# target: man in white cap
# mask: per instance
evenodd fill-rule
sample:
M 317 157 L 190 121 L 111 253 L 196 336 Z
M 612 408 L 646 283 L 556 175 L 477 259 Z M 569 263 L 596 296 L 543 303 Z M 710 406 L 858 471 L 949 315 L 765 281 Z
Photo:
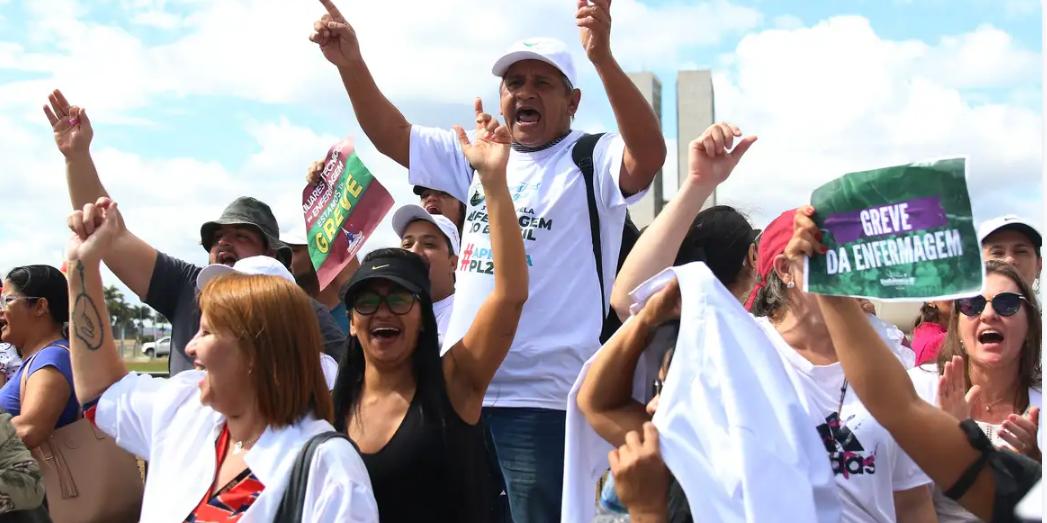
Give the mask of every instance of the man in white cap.
M 455 272 L 458 260 L 460 242 L 457 226 L 445 216 L 432 214 L 418 205 L 405 205 L 395 212 L 392 219 L 393 229 L 401 240 L 401 247 L 420 255 L 426 262 L 429 268 L 430 292 L 433 302 L 433 308 L 437 323 L 438 335 L 441 345 L 453 310 L 455 287 Z
M 491 72 L 499 78 L 500 110 L 513 140 L 506 173 L 524 235 L 529 267 L 529 296 L 512 347 L 487 391 L 484 412 L 507 485 L 513 520 L 531 522 L 559 520 L 564 446 L 565 407 L 569 390 L 583 363 L 597 350 L 620 249 L 627 205 L 639 199 L 663 164 L 667 150 L 654 111 L 612 56 L 610 45 L 610 0 L 578 0 L 576 15 L 582 46 L 605 90 L 621 134 L 607 133 L 593 141 L 570 127 L 581 99 L 575 66 L 565 43 L 551 38 L 531 38 L 517 43 L 495 61 Z M 377 87 L 363 59 L 354 30 L 330 0 L 321 0 L 328 12 L 315 25 L 311 40 L 318 43 L 326 59 L 337 66 L 361 127 L 378 150 L 409 169 L 409 183 L 445 192 L 467 205 L 457 276 L 455 304 L 443 345 L 455 344 L 467 329 L 480 304 L 493 287 L 493 270 L 484 194 L 452 131 L 413 126 Z M 475 100 L 475 121 L 491 132 L 500 124 Z M 592 165 L 591 181 L 580 165 Z
M 239 259 L 232 266 L 220 264 L 211 264 L 203 268 L 196 277 L 197 290 L 202 290 L 212 279 L 234 272 L 251 275 L 262 275 L 282 278 L 295 284 L 295 278 L 283 264 L 274 258 L 267 256 L 259 255 Z M 338 362 L 330 355 L 320 352 L 321 365 L 329 391 L 333 388 L 338 369 Z
M 1033 285 L 1038 280 L 1042 267 L 1042 258 L 1041 254 L 1042 240 L 1041 234 L 1029 221 L 1017 216 L 1009 214 L 984 221 L 979 228 L 979 237 L 983 251 L 983 255 L 986 260 L 999 260 L 1013 265 L 1028 285 Z

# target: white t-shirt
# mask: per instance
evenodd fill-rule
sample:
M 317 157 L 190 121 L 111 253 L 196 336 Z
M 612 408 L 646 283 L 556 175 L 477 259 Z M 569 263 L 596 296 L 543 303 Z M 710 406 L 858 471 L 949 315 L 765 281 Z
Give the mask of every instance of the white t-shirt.
M 453 308 L 455 295 L 452 294 L 443 299 L 433 303 L 433 310 L 436 321 L 438 333 L 438 339 L 442 347 L 444 336 L 447 329 Z
M 838 412 L 844 376 L 841 364 L 814 365 L 797 353 L 781 336 L 767 318 L 758 318 L 759 323 L 777 350 L 808 414 L 812 427 L 817 430 L 826 446 L 834 473 L 843 510 L 842 522 L 871 522 L 892 523 L 896 521 L 893 494 L 930 483 L 930 479 L 902 450 L 887 431 L 869 413 L 852 389 L 848 388 L 844 397 L 842 412 Z M 834 424 L 842 418 L 842 425 Z
M 916 392 L 921 399 L 937 407 L 937 397 L 939 376 L 937 363 L 929 363 L 910 369 L 909 374 Z M 963 508 L 960 504 L 945 496 L 940 487 L 936 485 L 934 489 L 934 504 L 940 523 L 975 523 L 981 520 Z M 996 447 L 1012 448 L 997 435 L 1000 426 L 975 420 Z M 1029 407 L 1042 407 L 1042 392 L 1034 388 L 1029 388 Z
M 618 134 L 609 133 L 600 138 L 594 150 L 594 186 L 600 218 L 605 293 L 602 306 L 590 233 L 585 182 L 570 154 L 574 145 L 584 134 L 575 130 L 554 146 L 532 153 L 510 152 L 506 180 L 519 217 L 529 269 L 529 299 L 524 307 L 513 345 L 490 385 L 485 398 L 485 406 L 542 408 L 564 410 L 567 395 L 584 362 L 596 351 L 618 259 L 627 205 L 643 197 L 643 191 L 626 199 L 618 185 L 625 145 Z M 445 349 L 458 342 L 471 325 L 480 305 L 494 288 L 493 263 L 483 189 L 460 149 L 456 136 L 451 131 L 412 126 L 410 146 L 410 183 L 444 191 L 468 205 L 456 277 L 456 300 L 443 341 Z

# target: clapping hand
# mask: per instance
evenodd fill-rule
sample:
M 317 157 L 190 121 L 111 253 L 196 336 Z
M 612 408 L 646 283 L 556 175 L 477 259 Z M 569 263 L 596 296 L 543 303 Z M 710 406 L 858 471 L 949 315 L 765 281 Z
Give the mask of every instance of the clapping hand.
M 1038 407 L 1031 407 L 1024 415 L 1010 414 L 1004 422 L 998 434 L 1010 446 L 1018 452 L 1038 461 L 1042 459 L 1037 440 L 1040 410 Z
M 966 387 L 965 364 L 962 356 L 954 356 L 951 361 L 945 362 L 942 374 L 939 378 L 937 398 L 938 407 L 950 414 L 958 420 L 964 420 L 971 417 L 971 407 L 980 395 L 981 391 L 979 386 L 974 385 L 968 391 Z
M 504 183 L 505 171 L 510 149 L 511 138 L 507 127 L 489 114 L 484 112 L 481 99 L 477 98 L 474 103 L 476 128 L 475 133 L 476 142 L 471 144 L 462 126 L 454 126 L 454 130 L 464 153 L 469 163 L 477 172 L 483 182 L 489 181 L 493 177 L 501 177 Z
M 43 109 L 53 129 L 56 144 L 61 153 L 68 158 L 78 154 L 87 154 L 93 135 L 93 131 L 89 120 L 84 109 L 77 106 L 71 106 L 59 89 L 54 91 L 48 96 L 50 105 L 44 105 Z

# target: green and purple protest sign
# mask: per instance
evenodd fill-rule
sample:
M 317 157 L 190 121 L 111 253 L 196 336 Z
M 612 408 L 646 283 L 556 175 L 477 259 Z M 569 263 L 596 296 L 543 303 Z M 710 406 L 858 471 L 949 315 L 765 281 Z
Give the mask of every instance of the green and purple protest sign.
M 826 255 L 809 258 L 805 271 L 805 291 L 821 294 L 860 297 L 892 301 L 919 301 L 967 296 L 980 292 L 984 273 L 980 247 L 973 222 L 965 175 L 965 158 L 923 162 L 847 174 L 815 190 L 810 201 L 816 212 L 815 220 L 822 232 L 824 245 L 829 249 Z
M 324 167 L 319 182 L 305 186 L 302 196 L 302 205 L 307 233 L 309 254 L 317 274 L 321 290 L 326 288 L 354 257 L 393 205 L 393 198 L 363 164 L 355 152 L 352 142 L 347 139 L 332 146 L 326 158 Z

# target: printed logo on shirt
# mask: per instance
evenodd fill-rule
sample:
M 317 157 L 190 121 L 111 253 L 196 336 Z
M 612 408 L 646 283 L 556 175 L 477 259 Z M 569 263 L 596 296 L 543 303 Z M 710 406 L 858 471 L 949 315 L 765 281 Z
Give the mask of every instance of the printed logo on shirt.
M 855 434 L 841 421 L 838 413 L 834 412 L 825 419 L 826 423 L 819 425 L 817 429 L 829 454 L 831 464 L 835 475 L 843 475 L 845 479 L 849 478 L 853 475 L 873 475 L 876 471 L 876 452 L 866 455 L 866 451 Z
M 521 183 L 511 188 L 511 196 L 513 201 L 516 202 L 526 198 L 529 200 L 533 196 L 537 194 L 541 186 L 540 182 L 533 184 Z
M 520 228 L 522 238 L 526 241 L 535 241 L 540 230 L 553 231 L 553 220 L 545 217 L 539 217 L 533 208 L 524 207 L 517 210 L 518 216 L 518 224 Z M 486 206 L 469 212 L 466 218 L 466 231 L 489 235 L 489 217 Z
M 468 243 L 461 252 L 458 271 L 492 275 L 494 274 L 494 269 L 493 252 L 488 248 L 476 248 L 473 243 Z M 526 255 L 526 260 L 528 267 L 532 266 L 532 261 L 530 255 Z
M 473 206 L 478 206 L 485 200 L 485 196 L 477 187 L 470 198 L 470 204 Z

